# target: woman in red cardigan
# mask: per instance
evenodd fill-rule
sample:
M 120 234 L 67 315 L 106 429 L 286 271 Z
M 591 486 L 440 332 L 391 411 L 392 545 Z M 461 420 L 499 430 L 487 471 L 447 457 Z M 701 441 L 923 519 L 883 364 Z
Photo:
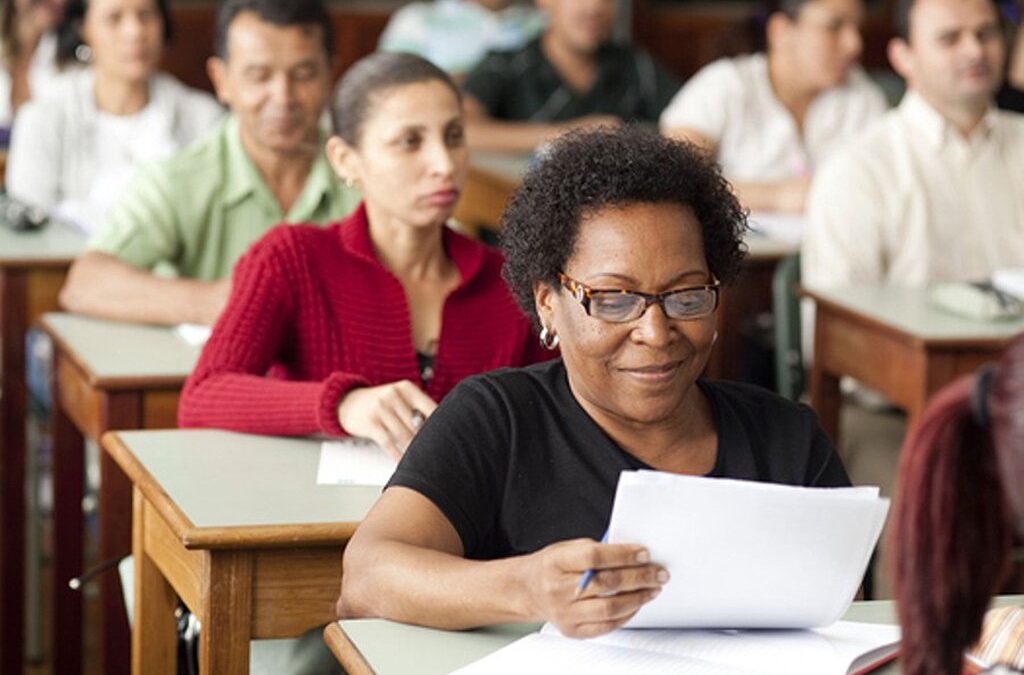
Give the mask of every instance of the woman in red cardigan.
M 349 218 L 323 229 L 309 225 L 280 225 L 255 244 L 235 267 L 230 300 L 187 383 L 180 402 L 179 422 L 182 427 L 210 426 L 263 434 L 298 435 L 318 433 L 369 437 L 398 457 L 439 400 L 463 377 L 501 367 L 525 365 L 548 357 L 501 278 L 501 254 L 446 227 L 466 178 L 468 161 L 460 93 L 448 76 L 428 62 L 407 54 L 377 53 L 354 65 L 339 85 L 331 108 L 336 134 L 327 144 L 327 155 L 340 178 L 361 188 L 365 201 Z

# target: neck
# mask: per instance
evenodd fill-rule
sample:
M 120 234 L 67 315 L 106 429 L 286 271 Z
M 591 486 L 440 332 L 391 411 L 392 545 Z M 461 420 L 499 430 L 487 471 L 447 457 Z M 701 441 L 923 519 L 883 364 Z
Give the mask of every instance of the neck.
M 1024 27 L 1018 27 L 1013 46 L 1011 58 L 1009 62 L 1007 73 L 1007 79 L 1012 86 L 1017 89 L 1024 89 Z
M 596 74 L 597 66 L 597 52 L 587 53 L 575 50 L 561 41 L 555 39 L 551 31 L 547 31 L 541 38 L 541 49 L 545 56 L 569 85 L 578 91 L 585 91 L 590 87 Z
M 920 90 L 913 89 L 926 103 L 934 109 L 965 138 L 970 138 L 979 126 L 993 103 L 989 98 L 965 101 L 952 104 L 944 102 L 929 96 Z
M 807 111 L 814 100 L 821 92 L 820 88 L 814 87 L 800 81 L 800 78 L 791 74 L 798 71 L 792 67 L 788 67 L 783 57 L 773 52 L 768 53 L 768 72 L 770 84 L 775 97 L 791 114 L 801 129 Z
M 148 80 L 129 81 L 109 76 L 95 70 L 94 91 L 95 103 L 98 110 L 112 115 L 123 116 L 135 114 L 144 108 L 149 103 L 149 84 Z
M 302 191 L 308 178 L 315 160 L 318 146 L 315 129 L 312 137 L 297 150 L 289 152 L 277 151 L 251 140 L 243 128 L 240 132 L 243 148 L 270 190 L 277 200 L 283 214 L 287 214 L 295 200 Z
M 366 208 L 370 237 L 377 259 L 399 279 L 410 281 L 429 281 L 447 278 L 453 266 L 444 249 L 443 242 L 443 223 L 433 227 L 413 226 L 386 215 L 376 204 L 366 201 Z
M 662 419 L 654 422 L 642 422 L 631 420 L 598 408 L 576 393 L 571 374 L 568 380 L 574 396 L 583 408 L 614 441 L 626 451 L 655 469 L 690 474 L 705 474 L 713 468 L 716 448 L 716 438 L 712 412 L 706 397 L 695 382 L 691 384 L 680 406 Z

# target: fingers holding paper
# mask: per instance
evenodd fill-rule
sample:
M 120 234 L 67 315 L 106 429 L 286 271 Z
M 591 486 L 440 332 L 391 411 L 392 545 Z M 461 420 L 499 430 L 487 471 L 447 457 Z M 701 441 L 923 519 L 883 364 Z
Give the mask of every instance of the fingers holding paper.
M 631 544 L 602 544 L 589 539 L 578 539 L 551 545 L 530 556 L 534 561 L 533 599 L 540 615 L 555 625 L 563 634 L 573 637 L 591 637 L 611 631 L 626 623 L 644 604 L 654 598 L 668 579 L 667 570 L 650 562 L 649 552 L 642 546 Z M 581 577 L 589 570 L 593 571 L 584 588 L 580 586 Z

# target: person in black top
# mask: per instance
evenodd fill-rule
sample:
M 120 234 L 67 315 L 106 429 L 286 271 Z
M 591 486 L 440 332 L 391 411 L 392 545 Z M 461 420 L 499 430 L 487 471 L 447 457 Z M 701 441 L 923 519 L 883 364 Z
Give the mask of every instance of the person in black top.
M 699 379 L 716 337 L 715 320 L 720 284 L 736 277 L 743 255 L 744 212 L 713 164 L 697 147 L 630 126 L 566 134 L 527 174 L 504 215 L 505 275 L 522 308 L 539 324 L 543 345 L 561 349 L 562 358 L 541 366 L 495 372 L 467 379 L 451 392 L 418 433 L 383 494 L 346 549 L 339 616 L 376 616 L 446 628 L 464 628 L 515 620 L 550 620 L 568 635 L 593 636 L 617 628 L 657 593 L 668 576 L 642 545 L 597 543 L 607 526 L 619 472 L 646 467 L 670 472 L 825 487 L 849 485 L 844 469 L 810 409 L 753 386 Z M 597 569 L 590 586 L 577 597 L 575 588 L 582 571 Z
M 646 52 L 610 42 L 618 0 L 537 0 L 537 5 L 548 17 L 548 27 L 541 37 L 514 51 L 491 52 L 468 75 L 463 85 L 466 94 L 467 140 L 472 149 L 528 152 L 570 128 L 638 121 L 656 125 L 661 112 L 679 89 L 679 82 Z

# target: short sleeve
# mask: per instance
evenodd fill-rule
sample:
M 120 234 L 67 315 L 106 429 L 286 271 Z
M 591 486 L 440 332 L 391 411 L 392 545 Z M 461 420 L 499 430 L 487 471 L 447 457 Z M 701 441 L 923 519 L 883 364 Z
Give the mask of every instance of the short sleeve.
M 691 78 L 678 92 L 661 114 L 659 125 L 663 131 L 683 128 L 695 131 L 706 137 L 717 144 L 723 138 L 731 98 L 741 95 L 741 83 L 737 74 L 735 65 L 728 60 L 724 59 L 708 65 Z
M 509 465 L 511 421 L 507 407 L 494 384 L 483 378 L 475 377 L 461 382 L 444 400 L 417 434 L 390 481 L 388 487 L 399 486 L 417 491 L 435 504 L 459 533 L 466 557 L 477 558 L 486 557 L 487 550 L 493 548 L 499 521 L 500 508 Z
M 490 52 L 468 75 L 463 85 L 464 91 L 478 100 L 492 117 L 502 117 L 501 111 L 505 108 L 505 100 L 509 86 L 509 80 L 511 76 L 511 70 L 507 55 L 500 52 Z
M 54 208 L 61 200 L 60 181 L 63 132 L 60 121 L 61 109 L 54 101 L 47 105 L 37 100 L 25 103 L 18 112 L 12 134 L 5 179 L 6 188 L 11 195 L 31 205 L 48 210 Z
M 182 244 L 173 201 L 170 197 L 172 178 L 168 175 L 165 162 L 145 164 L 137 173 L 118 201 L 109 209 L 104 222 L 88 244 L 88 248 L 115 257 L 128 264 L 151 271 L 160 262 L 174 262 L 180 252 Z

